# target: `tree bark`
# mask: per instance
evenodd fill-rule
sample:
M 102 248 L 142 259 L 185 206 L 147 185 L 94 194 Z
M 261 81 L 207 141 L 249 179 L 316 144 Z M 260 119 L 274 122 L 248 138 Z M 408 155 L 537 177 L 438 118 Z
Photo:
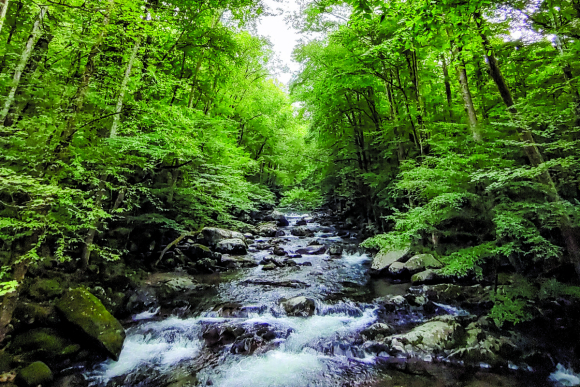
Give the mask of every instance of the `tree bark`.
M 121 84 L 116 106 L 115 113 L 112 124 L 110 132 L 110 138 L 115 138 L 117 135 L 117 130 L 120 120 L 120 114 L 122 110 L 124 97 L 126 92 L 132 69 L 137 54 L 140 47 L 141 37 L 136 40 L 126 67 L 123 79 Z
M 469 126 L 475 141 L 481 141 L 482 137 L 471 93 L 468 82 L 468 77 L 466 72 L 466 68 L 465 64 L 463 60 L 458 58 L 460 62 L 456 67 L 457 76 L 460 86 L 461 92 L 468 118 Z
M 449 79 L 449 75 L 446 61 L 445 57 L 442 53 L 441 55 L 442 67 L 444 78 L 444 80 L 446 95 L 448 106 L 448 111 L 449 117 L 451 121 L 453 120 L 452 103 L 452 93 Z
M 2 7 L 0 10 L 0 32 L 1 32 L 5 19 L 7 12 L 7 11 L 9 4 L 9 0 L 0 0 L 0 4 Z
M 8 115 L 11 106 L 14 101 L 17 89 L 20 83 L 21 77 L 30 57 L 36 42 L 43 32 L 41 27 L 42 19 L 44 18 L 47 11 L 47 7 L 42 7 L 39 13 L 38 19 L 34 22 L 33 28 L 22 53 L 18 64 L 15 69 L 11 87 L 3 108 L 0 114 L 0 122 L 3 123 Z

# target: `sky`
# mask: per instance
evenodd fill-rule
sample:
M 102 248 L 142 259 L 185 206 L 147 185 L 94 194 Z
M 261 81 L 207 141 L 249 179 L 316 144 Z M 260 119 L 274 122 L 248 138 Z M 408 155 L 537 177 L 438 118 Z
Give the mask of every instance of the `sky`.
M 285 22 L 285 17 L 295 11 L 299 11 L 299 5 L 293 0 L 284 0 L 280 1 L 268 0 L 264 0 L 270 9 L 274 10 L 277 16 L 262 16 L 257 26 L 258 33 L 263 36 L 269 37 L 278 58 L 289 68 L 290 72 L 282 73 L 277 76 L 280 81 L 287 85 L 291 79 L 292 73 L 299 71 L 299 64 L 291 60 L 291 55 L 294 48 L 301 36 L 289 23 Z M 283 11 L 276 11 L 279 9 Z

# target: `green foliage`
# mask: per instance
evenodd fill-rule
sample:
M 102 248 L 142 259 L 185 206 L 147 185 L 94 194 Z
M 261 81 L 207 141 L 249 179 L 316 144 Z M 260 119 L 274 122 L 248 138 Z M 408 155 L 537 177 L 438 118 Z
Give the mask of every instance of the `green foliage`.
M 524 278 L 519 276 L 514 276 L 514 283 L 510 286 L 506 286 L 499 288 L 492 298 L 494 305 L 488 316 L 493 319 L 497 326 L 501 326 L 506 322 L 517 324 L 517 323 L 530 320 L 533 316 L 532 311 L 532 305 L 531 301 L 537 297 L 538 293 L 538 289 L 532 284 Z
M 323 198 L 319 192 L 312 190 L 307 190 L 303 188 L 296 187 L 284 193 L 284 196 L 279 203 L 279 207 L 285 209 L 293 209 L 301 211 L 308 211 L 313 210 L 321 206 L 323 202 Z
M 251 35 L 245 27 L 266 9 L 259 0 L 192 1 L 172 0 L 168 2 L 116 0 L 112 2 L 93 1 L 41 4 L 10 2 L 6 22 L 0 33 L 0 92 L 4 97 L 1 104 L 8 109 L 0 121 L 0 252 L 4 258 L 3 286 L 10 290 L 11 268 L 18 261 L 47 259 L 72 260 L 97 256 L 112 261 L 126 254 L 125 245 L 112 235 L 119 229 L 150 229 L 178 232 L 191 231 L 207 225 L 236 226 L 250 212 L 275 203 L 273 191 L 302 182 L 309 168 L 300 150 L 308 151 L 304 117 L 297 115 L 283 86 L 271 77 L 272 53 L 268 39 Z

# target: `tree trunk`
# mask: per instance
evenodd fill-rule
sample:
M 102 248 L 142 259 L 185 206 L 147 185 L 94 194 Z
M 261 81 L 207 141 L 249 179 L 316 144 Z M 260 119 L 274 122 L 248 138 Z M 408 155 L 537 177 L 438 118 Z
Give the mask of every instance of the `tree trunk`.
M 199 58 L 194 71 L 191 89 L 190 92 L 188 103 L 188 107 L 190 110 L 193 106 L 193 102 L 195 93 L 195 88 L 197 81 L 197 79 L 205 53 L 203 51 Z
M 37 41 L 33 50 L 33 52 L 23 72 L 22 77 L 25 81 L 20 83 L 16 91 L 14 101 L 10 107 L 6 118 L 3 124 L 7 127 L 11 126 L 18 121 L 22 113 L 31 102 L 26 100 L 25 95 L 24 97 L 26 85 L 30 86 L 36 80 L 35 73 L 38 65 L 46 55 L 50 43 L 53 37 L 51 34 L 43 34 Z
M 0 32 L 1 32 L 5 19 L 7 12 L 7 11 L 9 4 L 9 0 L 0 0 L 0 4 L 2 8 L 0 10 Z
M 10 108 L 15 98 L 16 92 L 18 88 L 22 74 L 27 64 L 33 50 L 34 45 L 39 37 L 43 32 L 41 25 L 43 19 L 47 11 L 47 7 L 41 7 L 39 15 L 33 26 L 33 28 L 22 53 L 18 64 L 15 69 L 11 87 L 3 108 L 0 114 L 0 122 L 3 123 L 8 115 Z
M 451 121 L 453 120 L 452 105 L 452 93 L 449 79 L 449 75 L 446 61 L 445 57 L 442 53 L 441 55 L 442 67 L 444 78 L 444 82 L 445 86 L 446 96 L 448 104 L 448 109 L 449 117 Z
M 110 138 L 115 138 L 117 135 L 117 130 L 120 120 L 120 114 L 122 110 L 124 97 L 127 89 L 128 82 L 130 78 L 132 68 L 137 54 L 140 47 L 141 37 L 136 40 L 126 67 L 123 79 L 121 84 L 116 106 L 115 113 L 112 124 L 110 132 Z
M 475 141 L 482 141 L 482 136 L 478 122 L 476 113 L 473 101 L 468 82 L 468 77 L 466 71 L 466 67 L 464 61 L 458 57 L 459 63 L 456 67 L 457 76 L 460 86 L 461 92 L 468 118 L 469 126 Z M 460 53 L 459 48 L 456 52 Z

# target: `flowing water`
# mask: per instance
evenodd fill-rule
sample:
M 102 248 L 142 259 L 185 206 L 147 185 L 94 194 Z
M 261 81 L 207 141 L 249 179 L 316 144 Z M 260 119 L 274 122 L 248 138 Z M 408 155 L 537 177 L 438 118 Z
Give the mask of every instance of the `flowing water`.
M 498 375 L 435 363 L 419 372 L 409 371 L 408 365 L 401 366 L 400 359 L 391 359 L 385 352 L 367 350 L 359 332 L 377 321 L 380 308 L 371 301 L 375 296 L 406 294 L 409 284 L 392 285 L 385 281 L 371 281 L 368 275 L 370 257 L 357 248 L 357 239 L 336 237 L 336 229 L 309 222 L 307 227 L 315 233 L 313 237 L 294 237 L 290 232 L 303 215 L 289 215 L 290 226 L 281 228 L 287 235 L 279 237 L 281 248 L 292 254 L 316 241 L 325 245 L 341 244 L 345 249 L 342 255 L 334 257 L 327 254 L 307 255 L 294 259 L 300 266 L 285 267 L 272 271 L 262 271 L 262 265 L 249 269 L 241 269 L 241 274 L 217 284 L 217 290 L 211 299 L 212 305 L 205 310 L 196 310 L 184 315 L 182 310 L 162 317 L 158 308 L 133 316 L 134 324 L 127 329 L 127 337 L 119 361 L 105 361 L 85 373 L 92 386 L 161 386 L 182 387 L 192 385 L 230 387 L 246 387 L 370 386 L 482 386 L 543 385 L 516 374 Z M 280 300 L 304 295 L 315 301 L 315 311 L 312 317 L 289 317 L 280 305 Z M 421 322 L 425 316 L 417 314 L 400 318 L 391 323 L 408 326 Z M 460 314 L 464 311 L 438 303 L 436 314 Z M 258 263 L 271 252 L 251 248 L 250 254 Z M 256 243 L 270 242 L 272 238 L 257 238 Z

